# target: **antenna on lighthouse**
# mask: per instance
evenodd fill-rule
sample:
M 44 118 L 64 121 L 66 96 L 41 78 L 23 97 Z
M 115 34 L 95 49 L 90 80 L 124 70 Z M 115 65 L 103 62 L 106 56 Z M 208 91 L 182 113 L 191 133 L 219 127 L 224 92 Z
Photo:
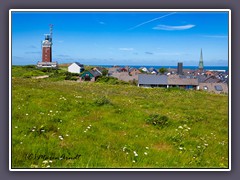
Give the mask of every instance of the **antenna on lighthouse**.
M 52 36 L 53 24 L 51 24 L 49 25 L 50 29 L 50 40 L 52 43 Z

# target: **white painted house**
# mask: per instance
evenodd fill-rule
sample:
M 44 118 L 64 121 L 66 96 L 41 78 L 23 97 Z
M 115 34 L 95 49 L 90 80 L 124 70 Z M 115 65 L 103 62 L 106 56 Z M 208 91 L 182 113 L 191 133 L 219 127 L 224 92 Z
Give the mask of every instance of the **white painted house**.
M 77 63 L 79 62 L 75 62 L 71 64 L 68 68 L 68 72 L 75 73 L 80 73 L 84 71 L 84 67 L 83 64 Z

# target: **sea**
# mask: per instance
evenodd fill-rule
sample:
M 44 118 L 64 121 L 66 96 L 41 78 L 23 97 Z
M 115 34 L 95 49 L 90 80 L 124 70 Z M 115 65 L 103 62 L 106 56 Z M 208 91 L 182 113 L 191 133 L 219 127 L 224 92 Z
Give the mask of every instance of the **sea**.
M 158 69 L 162 68 L 171 69 L 177 69 L 177 66 L 146 66 L 130 65 L 119 65 L 117 66 L 124 67 L 128 66 L 130 67 L 139 69 L 141 67 L 145 67 L 149 69 L 149 68 L 153 68 L 158 70 Z M 226 72 L 230 71 L 229 70 L 228 66 L 204 66 L 204 70 L 222 71 L 224 70 Z M 198 66 L 183 66 L 183 69 L 197 70 L 198 68 Z M 113 67 L 113 65 L 97 65 L 99 66 L 108 68 Z

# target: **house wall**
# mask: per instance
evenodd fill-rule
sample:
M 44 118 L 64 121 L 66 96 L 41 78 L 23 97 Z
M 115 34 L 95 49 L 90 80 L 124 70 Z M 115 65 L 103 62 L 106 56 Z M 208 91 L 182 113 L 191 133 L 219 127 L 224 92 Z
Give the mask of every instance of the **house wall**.
M 68 68 L 68 72 L 75 73 L 80 73 L 80 67 L 76 64 L 75 63 L 71 64 Z

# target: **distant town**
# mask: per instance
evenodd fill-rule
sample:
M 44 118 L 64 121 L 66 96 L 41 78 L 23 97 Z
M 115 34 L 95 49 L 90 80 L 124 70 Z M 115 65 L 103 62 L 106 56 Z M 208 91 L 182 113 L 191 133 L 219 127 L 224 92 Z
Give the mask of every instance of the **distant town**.
M 209 92 L 228 94 L 228 84 L 229 80 L 228 71 L 224 70 L 204 70 L 203 52 L 201 48 L 200 54 L 200 58 L 198 64 L 198 69 L 184 69 L 183 62 L 177 62 L 177 68 L 162 68 L 156 69 L 152 67 L 151 68 L 143 67 L 138 68 L 127 66 L 114 66 L 106 68 L 107 67 L 94 67 L 90 70 L 85 70 L 84 65 L 79 62 L 74 62 L 69 64 L 68 68 L 68 72 L 73 73 L 79 73 L 79 77 L 78 82 L 88 81 L 92 82 L 96 81 L 99 77 L 104 76 L 116 78 L 119 80 L 127 82 L 134 82 L 138 87 L 153 88 L 157 87 L 168 88 L 178 88 L 190 90 L 201 90 Z M 45 39 L 42 43 L 42 61 L 37 62 L 37 68 L 49 68 L 58 69 L 58 63 L 53 61 L 52 60 L 52 25 L 50 25 L 50 33 L 45 35 Z

